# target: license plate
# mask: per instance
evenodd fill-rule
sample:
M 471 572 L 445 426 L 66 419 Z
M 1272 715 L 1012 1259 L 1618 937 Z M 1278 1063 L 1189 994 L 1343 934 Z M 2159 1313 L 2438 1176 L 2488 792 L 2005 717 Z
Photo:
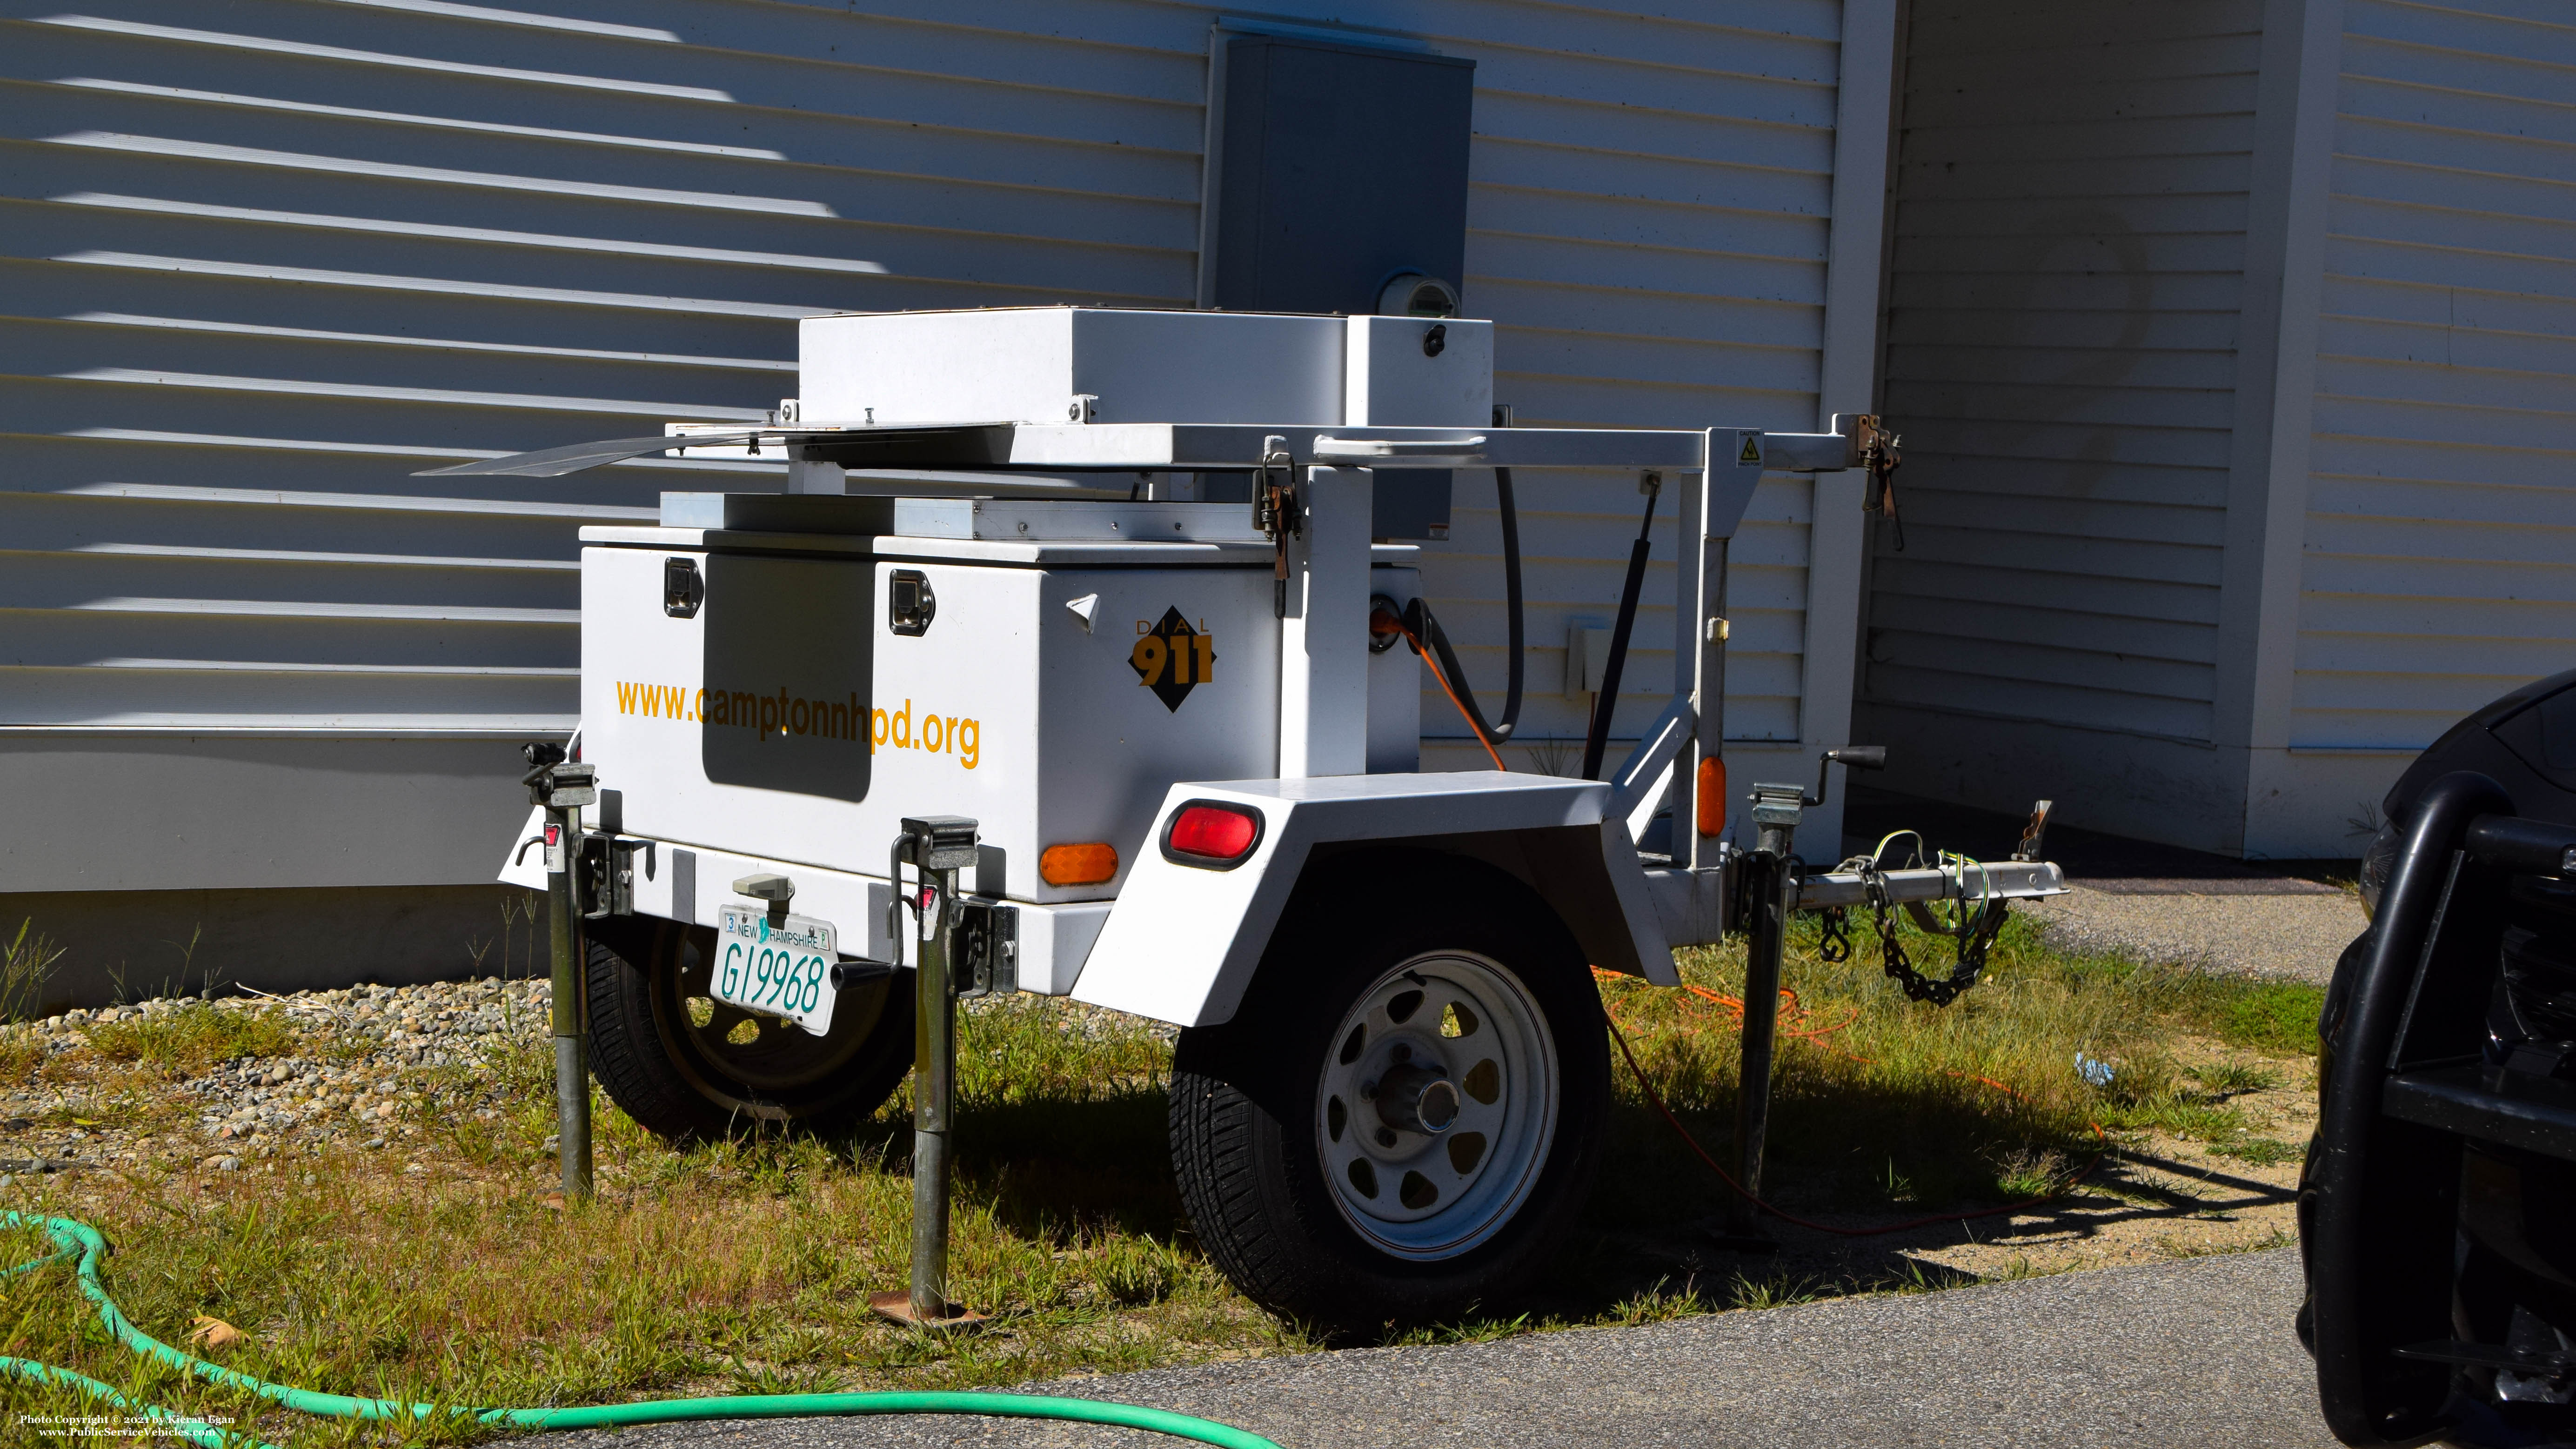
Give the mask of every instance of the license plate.
M 837 932 L 830 922 L 791 914 L 777 919 L 758 909 L 719 907 L 719 940 L 711 990 L 715 998 L 744 1009 L 784 1019 L 817 1036 L 828 1033 L 836 997 L 832 973 L 837 957 Z

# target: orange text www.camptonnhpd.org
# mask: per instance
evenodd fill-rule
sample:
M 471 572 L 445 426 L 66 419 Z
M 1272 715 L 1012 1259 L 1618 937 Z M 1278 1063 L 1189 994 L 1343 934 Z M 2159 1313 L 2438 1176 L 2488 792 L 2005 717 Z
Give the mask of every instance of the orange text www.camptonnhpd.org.
M 843 700 L 799 697 L 784 687 L 762 692 L 617 681 L 612 684 L 619 714 L 687 723 L 749 728 L 762 738 L 777 735 L 807 736 L 867 743 L 871 749 L 903 749 L 953 755 L 965 769 L 975 769 L 980 762 L 980 721 L 974 718 L 942 715 L 907 698 L 894 710 L 866 708 L 853 691 Z

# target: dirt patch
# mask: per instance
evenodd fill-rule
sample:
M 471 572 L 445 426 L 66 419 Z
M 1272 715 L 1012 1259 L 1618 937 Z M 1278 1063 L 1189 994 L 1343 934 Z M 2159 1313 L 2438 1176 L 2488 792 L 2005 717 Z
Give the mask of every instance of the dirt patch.
M 2066 1197 L 2029 1211 L 1965 1224 L 1905 1245 L 1907 1256 L 1981 1278 L 2004 1278 L 2282 1246 L 2295 1240 L 2295 1196 L 2300 1156 L 2316 1121 L 2314 1067 L 2303 1061 L 2279 1063 L 2279 1085 L 2229 1094 L 2251 1129 L 2243 1137 L 2215 1144 L 2154 1132 L 2122 1145 Z M 2188 1043 L 2184 1053 L 2209 1062 L 2229 1060 L 2203 1043 Z

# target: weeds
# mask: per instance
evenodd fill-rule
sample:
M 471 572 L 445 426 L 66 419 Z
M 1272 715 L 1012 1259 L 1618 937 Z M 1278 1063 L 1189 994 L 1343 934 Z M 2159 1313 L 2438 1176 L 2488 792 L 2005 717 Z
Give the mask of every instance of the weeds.
M 195 955 L 203 939 L 203 929 L 200 923 L 192 927 L 191 934 L 187 942 L 163 941 L 179 953 L 181 960 L 178 972 L 165 988 L 166 993 L 177 996 L 193 995 L 204 1001 L 213 1001 L 223 986 L 221 971 L 209 965 L 193 990 L 188 984 L 195 967 Z M 121 979 L 118 988 L 118 1000 L 121 1005 L 126 999 Z
M 1887 1164 L 1882 1185 L 1885 1198 L 1891 1203 L 1901 1204 L 1913 1202 L 1918 1195 L 1911 1180 L 1897 1169 L 1892 1157 Z
M 2066 1179 L 2071 1165 L 2064 1154 L 2053 1151 L 2024 1150 L 2008 1154 L 1996 1167 L 1996 1189 L 2008 1199 L 2017 1201 L 2038 1198 L 2053 1190 Z
M 2215 1155 L 2241 1160 L 2259 1166 L 2276 1166 L 2298 1161 L 2304 1156 L 2305 1148 L 2298 1144 L 2263 1138 L 2247 1138 L 2243 1140 L 2213 1144 L 2208 1150 Z
M 1902 1260 L 1896 1271 L 1884 1285 L 1882 1291 L 1905 1295 L 1929 1293 L 1967 1285 L 1981 1280 L 1976 1277 L 1938 1263 L 1907 1257 Z
M 530 891 L 504 891 L 499 902 L 499 928 L 491 940 L 469 937 L 465 948 L 477 976 L 496 976 L 506 982 L 539 974 L 540 947 L 535 937 L 542 922 L 539 907 L 543 895 Z M 486 964 L 495 945 L 500 948 L 501 958 L 497 965 Z
M 1091 1275 L 1102 1298 L 1118 1306 L 1146 1306 L 1158 1303 L 1178 1292 L 1192 1276 L 1192 1268 L 1170 1244 L 1145 1238 L 1111 1237 L 1092 1251 Z
M 230 1009 L 196 999 L 162 1010 L 131 1015 L 89 1028 L 90 1046 L 108 1059 L 152 1067 L 170 1076 L 199 1074 L 220 1063 L 247 1057 L 286 1056 L 299 1050 L 299 1033 L 277 1008 Z
M 1813 1301 L 1820 1296 L 1820 1286 L 1812 1280 L 1777 1274 L 1758 1279 L 1739 1274 L 1730 1281 L 1725 1306 L 1738 1309 L 1769 1309 Z
M 2192 1141 L 2217 1142 L 2232 1139 L 2247 1130 L 2248 1123 L 2242 1113 L 2233 1107 L 2166 1093 L 2116 1107 L 2106 1113 L 2106 1124 L 2123 1130 L 2158 1132 Z
M 2241 1062 L 2226 1062 L 2188 1068 L 2185 1074 L 2198 1082 L 2205 1090 L 2220 1098 L 2274 1089 L 2284 1085 L 2282 1073 L 2267 1066 Z
M 1528 1313 L 1508 1318 L 1473 1316 L 1450 1323 L 1419 1328 L 1390 1335 L 1383 1342 L 1395 1345 L 1424 1345 L 1492 1342 L 1540 1327 L 1564 1327 L 1561 1322 L 1536 1323 Z
M 1550 737 L 1523 741 L 1531 770 L 1535 773 L 1550 776 L 1572 776 L 1582 760 L 1584 741 Z
M 0 954 L 0 1023 L 24 1023 L 39 1009 L 52 964 L 63 953 L 45 937 L 32 931 L 32 920 L 26 920 Z M 0 1081 L 16 1082 L 24 1079 L 43 1062 L 47 1054 L 44 1043 L 30 1032 L 11 1032 L 0 1038 Z
M 2014 1257 L 2000 1268 L 1988 1272 L 1985 1276 L 1985 1282 L 2009 1282 L 2022 1281 L 2051 1275 L 2025 1253 Z
M 39 1007 L 52 964 L 63 952 L 46 937 L 32 931 L 32 919 L 24 920 L 6 947 L 0 950 L 0 1022 L 14 1023 L 29 1020 Z
M 1668 1278 L 1658 1280 L 1651 1286 L 1613 1305 L 1608 1314 L 1611 1321 L 1625 1325 L 1661 1322 L 1713 1312 L 1720 1306 L 1711 1302 L 1700 1293 L 1695 1278 L 1687 1279 L 1676 1289 Z
M 2287 1229 L 2278 1229 L 2255 1239 L 2229 1243 L 2218 1243 L 2170 1238 L 2159 1240 L 2158 1247 L 2169 1257 L 2179 1259 L 2208 1257 L 2268 1251 L 2297 1245 L 2296 1235 Z

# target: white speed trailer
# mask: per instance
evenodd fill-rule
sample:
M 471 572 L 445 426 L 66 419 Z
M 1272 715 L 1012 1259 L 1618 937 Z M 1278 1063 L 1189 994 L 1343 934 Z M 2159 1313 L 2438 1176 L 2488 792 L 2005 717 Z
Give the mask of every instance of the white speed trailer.
M 1676 985 L 1674 947 L 1720 940 L 1751 886 L 1774 972 L 1781 911 L 1881 897 L 2004 899 L 2059 891 L 2056 868 L 2035 862 L 1793 882 L 1780 867 L 1801 791 L 1769 787 L 1756 800 L 1769 851 L 1726 846 L 1722 726 L 1726 544 L 1763 470 L 1848 468 L 1874 445 L 1866 418 L 1828 434 L 1511 428 L 1491 399 L 1492 325 L 1474 319 L 1035 309 L 817 317 L 803 323 L 801 392 L 760 429 L 674 425 L 663 435 L 498 459 L 450 471 L 554 475 L 648 453 L 785 459 L 784 493 L 665 493 L 658 525 L 584 529 L 579 764 L 530 777 L 562 837 L 545 852 L 584 915 L 586 1017 L 558 1014 L 570 1081 L 583 1051 L 622 1108 L 671 1137 L 718 1134 L 758 1121 L 840 1126 L 878 1109 L 920 1059 L 922 1152 L 944 1160 L 950 994 L 1011 989 L 1062 995 L 1183 1027 L 1171 1091 L 1174 1170 L 1201 1243 L 1248 1295 L 1326 1325 L 1429 1319 L 1508 1293 L 1578 1209 L 1600 1150 L 1610 1075 L 1593 967 Z M 1383 491 L 1460 468 L 1590 471 L 1680 494 L 1672 699 L 1606 779 L 1418 770 L 1424 644 L 1439 628 L 1419 594 L 1416 546 L 1373 539 Z M 916 1265 L 915 1308 L 945 1315 L 935 1262 Z M 1429 665 L 1473 709 L 1467 682 L 1435 646 Z M 523 846 L 505 879 L 544 882 Z

